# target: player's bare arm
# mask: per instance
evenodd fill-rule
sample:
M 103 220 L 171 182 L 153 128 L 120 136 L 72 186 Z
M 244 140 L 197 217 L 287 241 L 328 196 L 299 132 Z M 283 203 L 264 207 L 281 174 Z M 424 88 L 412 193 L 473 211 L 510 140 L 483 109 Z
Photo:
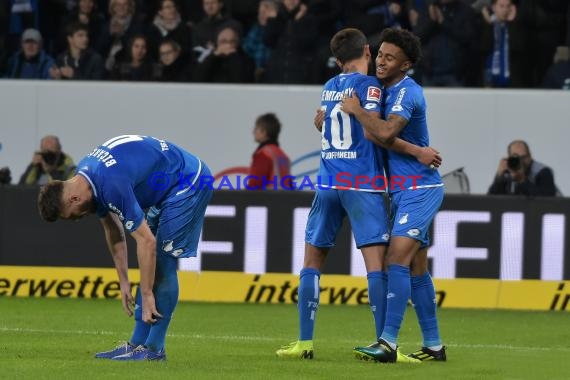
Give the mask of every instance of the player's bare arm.
M 379 118 L 375 118 L 368 112 L 360 106 L 360 101 L 356 94 L 353 93 L 351 97 L 345 97 L 341 102 L 341 111 L 354 115 L 366 130 L 370 134 L 383 143 L 390 145 L 403 129 L 407 125 L 408 121 L 404 118 L 398 115 L 390 114 L 386 121 Z
M 442 157 L 439 151 L 432 147 L 421 147 L 399 138 L 394 139 L 391 145 L 382 142 L 374 136 L 364 130 L 365 138 L 384 148 L 392 150 L 396 152 L 413 156 L 421 163 L 432 168 L 439 168 L 442 163 Z
M 411 143 L 399 138 L 396 138 L 391 145 L 385 144 L 383 145 L 385 148 L 393 150 L 397 152 L 410 155 L 414 157 L 421 163 L 432 168 L 437 168 L 441 165 L 442 161 L 442 157 L 439 151 L 431 147 L 421 147 Z
M 153 291 L 156 262 L 156 240 L 147 223 L 143 220 L 140 226 L 131 234 L 136 241 L 137 247 L 137 252 L 140 274 L 140 287 L 142 302 L 142 320 L 147 323 L 153 323 L 157 321 L 156 317 L 160 318 L 162 315 L 157 311 Z
M 317 109 L 317 112 L 314 119 L 314 125 L 316 129 L 320 132 L 322 132 L 324 120 L 325 118 L 325 113 L 323 109 Z
M 133 308 L 134 300 L 131 292 L 131 288 L 128 276 L 128 263 L 127 248 L 123 226 L 116 215 L 112 213 L 108 213 L 106 216 L 100 219 L 103 227 L 108 248 L 112 256 L 118 276 L 120 285 L 122 304 L 124 310 L 129 316 L 133 316 Z
M 442 158 L 437 150 L 430 147 L 420 147 L 399 138 L 395 136 L 407 125 L 408 121 L 403 117 L 396 115 L 389 115 L 389 122 L 393 123 L 398 132 L 394 137 L 387 139 L 383 139 L 379 134 L 375 132 L 373 120 L 376 120 L 388 124 L 380 119 L 378 113 L 368 111 L 361 107 L 357 96 L 353 94 L 351 98 L 345 98 L 342 102 L 342 108 L 343 112 L 354 114 L 365 129 L 365 137 L 384 148 L 393 150 L 397 152 L 410 155 L 416 158 L 420 163 L 433 168 L 438 168 L 442 162 Z M 368 120 L 368 127 L 363 120 Z

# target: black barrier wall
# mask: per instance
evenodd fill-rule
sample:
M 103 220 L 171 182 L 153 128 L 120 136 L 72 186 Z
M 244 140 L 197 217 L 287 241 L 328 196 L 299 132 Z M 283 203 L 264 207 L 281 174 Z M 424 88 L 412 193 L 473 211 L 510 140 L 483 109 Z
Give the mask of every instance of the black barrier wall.
M 570 198 L 528 199 L 521 198 L 447 195 L 434 223 L 430 251 L 430 268 L 435 278 L 476 278 L 570 280 L 569 236 Z M 208 209 L 203 231 L 199 264 L 200 270 L 231 271 L 245 271 L 247 261 L 260 260 L 264 263 L 258 272 L 292 273 L 294 252 L 302 252 L 302 235 L 307 214 L 313 194 L 309 192 L 265 192 L 217 191 Z M 0 187 L 0 265 L 87 267 L 113 267 L 113 262 L 107 250 L 101 225 L 94 215 L 79 221 L 61 221 L 54 223 L 46 223 L 40 220 L 36 207 L 37 188 Z M 336 247 L 331 250 L 324 273 L 351 274 L 351 236 L 349 228 L 345 225 L 339 234 Z M 127 238 L 129 245 L 130 267 L 136 267 L 136 257 L 133 239 Z M 261 247 L 266 256 L 251 251 L 251 247 Z M 224 242 L 223 253 L 216 242 Z

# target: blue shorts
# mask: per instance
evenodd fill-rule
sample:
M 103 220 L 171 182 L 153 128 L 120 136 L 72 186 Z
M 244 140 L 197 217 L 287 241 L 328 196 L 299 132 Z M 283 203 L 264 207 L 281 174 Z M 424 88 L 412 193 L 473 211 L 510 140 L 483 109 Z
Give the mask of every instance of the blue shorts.
M 306 228 L 305 241 L 314 246 L 324 248 L 334 246 L 336 237 L 345 216 L 348 216 L 357 247 L 375 244 L 387 244 L 389 240 L 389 222 L 383 193 L 347 190 L 325 189 L 320 189 L 316 192 L 309 215 Z
M 213 190 L 208 186 L 202 186 L 202 187 L 185 192 L 179 195 L 172 196 L 161 203 L 160 207 L 154 206 L 149 209 L 146 216 L 147 222 L 152 232 L 155 234 L 157 243 L 157 254 L 163 253 L 177 258 L 190 257 L 195 257 L 197 254 L 197 246 L 199 241 L 207 206 L 213 194 Z M 211 176 L 210 170 L 202 162 L 202 168 L 201 175 L 206 176 Z
M 411 238 L 420 241 L 422 248 L 427 247 L 429 243 L 428 231 L 431 224 L 442 203 L 444 195 L 444 186 L 412 190 L 405 190 L 394 193 L 391 200 L 392 229 L 391 233 L 392 237 L 397 236 L 401 236 Z

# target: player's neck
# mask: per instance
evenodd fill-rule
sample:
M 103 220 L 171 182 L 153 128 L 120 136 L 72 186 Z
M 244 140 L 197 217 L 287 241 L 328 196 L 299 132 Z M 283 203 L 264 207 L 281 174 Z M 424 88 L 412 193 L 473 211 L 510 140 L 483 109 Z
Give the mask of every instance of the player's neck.
M 92 194 L 92 191 L 91 186 L 87 179 L 85 178 L 81 175 L 75 175 L 70 181 L 70 183 L 76 191 L 80 192 L 82 194 Z
M 407 73 L 403 73 L 391 78 L 386 78 L 383 80 L 381 80 L 382 83 L 385 88 L 389 88 L 395 85 L 401 81 L 406 77 Z
M 364 75 L 368 74 L 368 64 L 362 60 L 358 59 L 359 60 L 354 60 L 349 62 L 344 65 L 343 66 L 342 70 L 344 74 L 355 73 L 353 72 L 358 72 Z

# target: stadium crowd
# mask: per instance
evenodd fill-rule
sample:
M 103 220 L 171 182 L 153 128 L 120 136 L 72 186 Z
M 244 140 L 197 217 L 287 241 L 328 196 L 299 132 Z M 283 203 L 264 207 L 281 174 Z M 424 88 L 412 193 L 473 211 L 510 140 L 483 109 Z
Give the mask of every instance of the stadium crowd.
M 224 0 L 5 0 L 0 3 L 0 76 L 7 78 L 52 79 L 77 79 L 185 82 L 316 84 L 321 84 L 339 72 L 328 45 L 331 36 L 342 27 L 356 27 L 366 33 L 373 52 L 377 49 L 378 36 L 385 27 L 407 28 L 420 37 L 423 47 L 423 61 L 411 75 L 425 86 L 463 87 L 570 88 L 570 63 L 567 58 L 570 41 L 570 9 L 568 0 Z

